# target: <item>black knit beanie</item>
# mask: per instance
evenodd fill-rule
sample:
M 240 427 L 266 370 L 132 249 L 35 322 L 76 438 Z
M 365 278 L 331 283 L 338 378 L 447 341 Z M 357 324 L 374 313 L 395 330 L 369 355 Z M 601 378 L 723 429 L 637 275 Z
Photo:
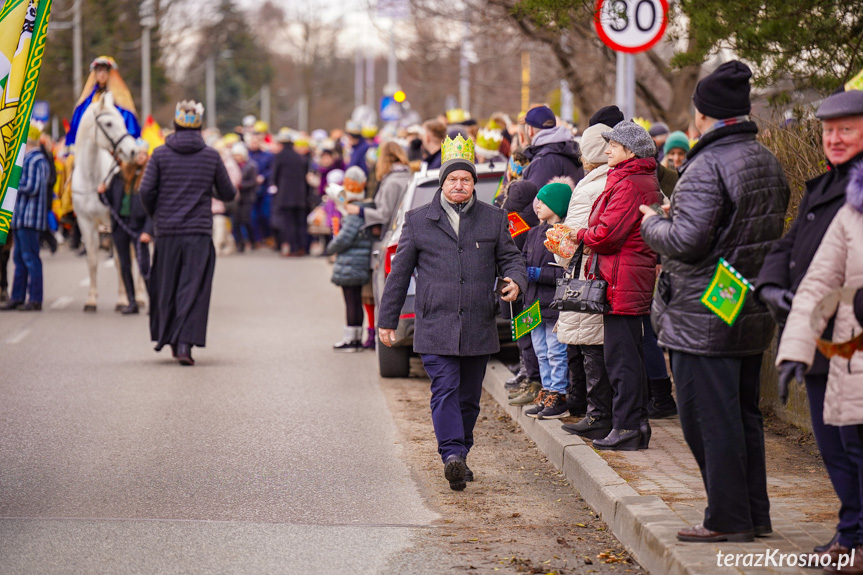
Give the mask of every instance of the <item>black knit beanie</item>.
M 720 120 L 749 114 L 751 110 L 750 93 L 750 79 L 752 75 L 750 68 L 745 64 L 737 60 L 732 60 L 721 65 L 712 73 L 701 80 L 697 85 L 692 98 L 694 104 L 698 111 L 707 116 Z
M 471 173 L 475 184 L 477 181 L 476 169 L 474 164 L 462 158 L 454 158 L 443 163 L 439 175 L 439 184 L 441 188 L 447 177 L 451 172 L 459 170 L 465 170 Z
M 625 119 L 621 110 L 615 105 L 611 105 L 599 109 L 589 120 L 589 126 L 593 126 L 597 124 L 604 124 L 611 127 L 615 126 Z

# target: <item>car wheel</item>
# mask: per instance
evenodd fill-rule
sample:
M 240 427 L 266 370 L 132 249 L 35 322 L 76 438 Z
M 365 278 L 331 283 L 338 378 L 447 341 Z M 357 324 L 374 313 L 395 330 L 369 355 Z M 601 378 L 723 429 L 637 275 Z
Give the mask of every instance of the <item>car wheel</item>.
M 388 378 L 405 378 L 409 376 L 410 368 L 410 350 L 407 346 L 388 347 L 381 343 L 378 337 L 376 348 L 379 365 L 379 369 L 381 377 Z

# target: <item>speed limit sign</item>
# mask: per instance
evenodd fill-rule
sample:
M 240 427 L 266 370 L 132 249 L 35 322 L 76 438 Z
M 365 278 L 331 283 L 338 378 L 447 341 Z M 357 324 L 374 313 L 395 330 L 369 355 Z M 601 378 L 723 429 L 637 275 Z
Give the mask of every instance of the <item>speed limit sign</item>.
M 595 26 L 601 41 L 617 52 L 636 53 L 648 50 L 661 39 L 666 29 L 668 8 L 667 0 L 597 0 L 595 16 Z

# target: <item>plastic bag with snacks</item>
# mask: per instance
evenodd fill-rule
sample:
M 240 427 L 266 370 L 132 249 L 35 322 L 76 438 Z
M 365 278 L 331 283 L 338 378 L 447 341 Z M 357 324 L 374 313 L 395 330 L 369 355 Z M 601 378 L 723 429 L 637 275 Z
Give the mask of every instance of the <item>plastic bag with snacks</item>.
M 549 251 L 565 259 L 572 258 L 577 248 L 577 243 L 570 236 L 571 229 L 567 226 L 563 224 L 556 224 L 546 232 L 546 240 L 544 244 Z

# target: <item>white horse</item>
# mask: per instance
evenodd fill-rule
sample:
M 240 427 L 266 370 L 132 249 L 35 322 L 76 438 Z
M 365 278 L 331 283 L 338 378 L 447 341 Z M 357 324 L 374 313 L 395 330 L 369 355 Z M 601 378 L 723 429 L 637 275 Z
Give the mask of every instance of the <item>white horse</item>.
M 99 225 L 111 226 L 111 218 L 107 207 L 101 202 L 97 189 L 100 183 L 108 184 L 110 177 L 117 168 L 117 160 L 134 161 L 136 150 L 135 140 L 127 131 L 123 117 L 115 106 L 112 94 L 106 91 L 97 102 L 91 104 L 81 118 L 76 136 L 74 165 L 71 184 L 73 205 L 86 251 L 90 282 L 88 298 L 84 308 L 85 312 L 95 312 L 97 304 L 97 273 L 99 246 Z M 127 306 L 129 302 L 122 279 L 119 278 L 118 308 Z M 117 263 L 118 278 L 121 269 Z M 140 289 L 143 293 L 143 285 L 140 281 Z

